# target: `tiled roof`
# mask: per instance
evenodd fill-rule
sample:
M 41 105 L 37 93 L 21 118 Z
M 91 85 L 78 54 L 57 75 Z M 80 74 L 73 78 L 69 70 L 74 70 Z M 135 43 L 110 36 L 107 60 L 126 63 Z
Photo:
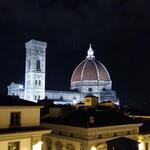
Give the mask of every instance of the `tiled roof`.
M 71 79 L 71 82 L 86 80 L 104 80 L 108 81 L 111 80 L 108 72 L 104 66 L 100 62 L 95 59 L 86 59 L 78 65 L 74 71 Z

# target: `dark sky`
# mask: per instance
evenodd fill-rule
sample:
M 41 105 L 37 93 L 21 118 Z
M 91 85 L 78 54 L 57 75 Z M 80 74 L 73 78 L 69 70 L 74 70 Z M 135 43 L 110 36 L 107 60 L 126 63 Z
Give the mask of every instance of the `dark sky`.
M 14 81 L 18 83 L 24 83 L 25 57 L 25 52 L 24 43 L 33 38 L 39 40 L 48 41 L 47 56 L 47 62 L 46 85 L 46 89 L 58 89 L 60 90 L 69 89 L 70 80 L 72 73 L 75 68 L 86 56 L 86 52 L 90 42 L 95 52 L 96 58 L 106 66 L 111 76 L 113 83 L 113 87 L 117 92 L 118 96 L 122 102 L 126 103 L 133 102 L 137 104 L 146 103 L 150 103 L 149 86 L 150 81 L 149 62 L 150 36 L 150 1 L 148 0 L 143 1 L 139 0 L 11 0 L 0 0 L 0 70 L 0 93 L 6 93 L 7 89 L 7 85 Z

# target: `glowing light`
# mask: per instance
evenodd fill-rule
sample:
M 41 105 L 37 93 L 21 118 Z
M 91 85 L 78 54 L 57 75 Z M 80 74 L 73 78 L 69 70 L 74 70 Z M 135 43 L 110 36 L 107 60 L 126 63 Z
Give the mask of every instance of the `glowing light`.
M 96 147 L 92 146 L 94 147 L 91 147 L 91 150 L 97 150 Z
M 138 139 L 140 143 L 142 140 L 144 140 L 144 137 L 143 136 L 139 136 Z
M 44 142 L 40 141 L 39 142 L 33 145 L 33 150 L 41 150 L 42 149 L 42 145 L 43 143 Z
M 73 100 L 73 104 L 77 104 L 77 101 L 75 100 Z
M 142 141 L 144 140 L 144 137 L 142 136 L 138 136 L 138 142 L 139 142 L 138 146 L 139 150 L 144 150 L 144 145 Z
M 144 150 L 144 146 L 142 142 L 141 142 L 138 144 L 139 150 Z
M 19 88 L 22 89 L 23 89 L 23 85 L 19 85 Z

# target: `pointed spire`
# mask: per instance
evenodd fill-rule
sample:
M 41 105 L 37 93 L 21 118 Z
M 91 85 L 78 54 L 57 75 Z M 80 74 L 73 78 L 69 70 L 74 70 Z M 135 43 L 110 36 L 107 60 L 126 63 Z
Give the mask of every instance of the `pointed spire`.
M 91 44 L 90 42 L 89 48 L 87 52 L 87 57 L 86 58 L 90 59 L 94 59 L 95 58 L 93 49 L 92 48 Z

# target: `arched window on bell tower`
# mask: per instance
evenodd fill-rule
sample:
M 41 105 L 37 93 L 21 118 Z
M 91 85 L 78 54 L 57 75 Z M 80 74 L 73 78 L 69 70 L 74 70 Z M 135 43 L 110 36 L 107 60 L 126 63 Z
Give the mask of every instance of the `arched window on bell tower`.
M 39 71 L 41 70 L 41 67 L 40 60 L 37 60 L 36 63 L 36 70 Z
M 90 87 L 89 89 L 88 87 L 88 91 L 91 92 L 94 90 Z
M 31 66 L 30 60 L 28 60 L 28 70 L 30 70 L 30 64 Z

